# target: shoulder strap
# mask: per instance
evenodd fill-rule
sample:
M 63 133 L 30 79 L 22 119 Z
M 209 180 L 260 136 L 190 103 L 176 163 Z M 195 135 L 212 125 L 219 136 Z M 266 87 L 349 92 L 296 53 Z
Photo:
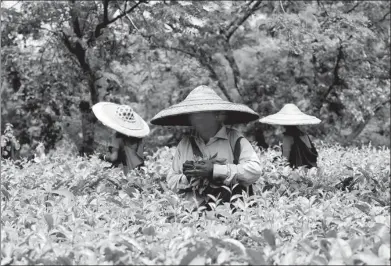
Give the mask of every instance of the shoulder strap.
M 239 160 L 241 152 L 241 146 L 240 142 L 243 137 L 244 136 L 239 136 L 236 141 L 234 147 L 233 151 L 233 155 L 234 159 L 233 158 L 233 163 L 237 165 L 239 162 Z
M 194 137 L 193 136 L 189 136 L 189 139 L 192 147 L 193 153 L 194 155 L 199 157 L 203 157 L 203 156 L 198 146 L 195 141 Z
M 228 137 L 229 139 L 229 143 L 231 147 L 233 155 L 233 163 L 238 165 L 241 152 L 241 146 L 240 141 L 243 137 L 244 138 L 240 133 L 233 129 L 229 129 L 227 128 Z
M 307 135 L 309 141 L 311 145 L 311 148 L 316 155 L 318 155 L 318 153 L 315 146 L 311 140 L 311 138 Z

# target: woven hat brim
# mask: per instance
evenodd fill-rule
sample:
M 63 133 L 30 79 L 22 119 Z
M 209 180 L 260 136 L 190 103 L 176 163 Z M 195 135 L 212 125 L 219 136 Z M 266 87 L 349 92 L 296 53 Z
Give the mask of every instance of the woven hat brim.
M 283 114 L 285 115 L 279 114 L 273 114 L 275 115 L 270 115 L 258 120 L 262 123 L 276 125 L 313 125 L 318 124 L 322 121 L 321 120 L 313 116 L 305 115 L 306 114 L 295 115 L 291 115 Z
M 227 117 L 223 124 L 230 125 L 243 123 L 247 123 L 259 119 L 259 115 L 245 105 L 237 104 L 221 100 L 222 101 L 211 101 L 206 100 L 202 101 L 196 101 L 189 103 L 185 101 L 175 105 L 163 110 L 156 115 L 150 122 L 155 125 L 170 126 L 191 126 L 189 119 L 189 114 L 203 112 L 222 111 L 226 112 Z
M 140 138 L 146 137 L 150 132 L 149 126 L 137 113 L 133 111 L 135 122 L 133 123 L 128 122 L 124 121 L 115 115 L 115 111 L 118 105 L 111 103 L 102 102 L 95 104 L 92 108 L 93 111 L 98 120 L 102 122 L 106 126 L 110 128 L 127 136 L 133 137 Z

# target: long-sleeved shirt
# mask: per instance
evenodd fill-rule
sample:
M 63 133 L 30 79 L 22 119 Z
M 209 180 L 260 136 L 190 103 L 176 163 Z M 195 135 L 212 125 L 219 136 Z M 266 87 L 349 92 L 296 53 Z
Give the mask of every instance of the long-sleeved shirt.
M 123 165 L 123 169 L 125 176 L 130 171 L 140 165 L 144 163 L 143 155 L 144 147 L 142 139 L 137 139 L 123 138 L 117 137 L 114 135 L 111 142 L 110 146 L 114 148 L 117 152 L 118 156 L 116 160 L 119 160 Z
M 196 144 L 199 148 L 204 157 L 208 158 L 216 154 L 218 159 L 226 159 L 226 165 L 214 164 L 213 167 L 213 177 L 224 177 L 225 179 L 224 184 L 228 185 L 236 183 L 247 186 L 253 184 L 260 178 L 261 170 L 261 166 L 260 161 L 257 155 L 249 141 L 243 137 L 240 141 L 241 147 L 241 152 L 238 163 L 237 165 L 233 164 L 233 154 L 231 144 L 241 135 L 237 130 L 228 128 L 227 129 L 224 125 L 206 144 L 198 134 L 193 135 Z M 169 171 L 167 177 L 168 187 L 175 192 L 178 192 L 178 190 L 188 188 L 190 185 L 186 177 L 183 173 L 183 163 L 188 160 L 195 160 L 189 136 L 184 136 L 179 143 L 173 160 L 172 167 Z
M 285 157 L 289 160 L 291 149 L 292 146 L 294 142 L 294 140 L 293 136 L 285 134 L 283 138 L 282 152 L 284 157 Z M 311 146 L 308 135 L 303 135 L 298 137 L 305 143 L 308 148 L 312 147 Z

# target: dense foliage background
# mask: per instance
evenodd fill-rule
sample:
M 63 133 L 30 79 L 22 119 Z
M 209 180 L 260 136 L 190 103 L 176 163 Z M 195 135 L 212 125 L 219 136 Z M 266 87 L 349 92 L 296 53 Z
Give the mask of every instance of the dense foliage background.
M 60 139 L 71 139 L 80 149 L 105 145 L 111 132 L 96 122 L 88 107 L 101 100 L 130 104 L 148 121 L 160 110 L 183 99 L 190 90 L 201 84 L 209 84 L 225 99 L 246 104 L 263 116 L 276 112 L 286 103 L 293 102 L 304 112 L 318 116 L 322 121 L 321 125 L 307 129 L 316 138 L 345 145 L 371 142 L 375 145 L 390 145 L 390 3 L 386 1 L 191 1 L 103 1 L 44 1 L 2 2 L 1 17 L 1 133 L 5 132 L 5 123 L 12 123 L 14 132 L 21 145 L 22 155 L 28 155 L 41 141 L 47 150 L 54 148 Z M 240 126 L 248 137 L 262 144 L 274 145 L 281 139 L 280 128 L 254 123 Z M 184 129 L 151 126 L 152 134 L 147 139 L 149 148 L 165 145 L 175 145 Z

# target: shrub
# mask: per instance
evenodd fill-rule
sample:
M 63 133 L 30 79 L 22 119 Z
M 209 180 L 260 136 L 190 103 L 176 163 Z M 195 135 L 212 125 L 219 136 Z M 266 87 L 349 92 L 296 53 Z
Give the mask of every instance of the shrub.
M 249 265 L 310 264 L 315 265 L 338 264 L 356 265 L 369 264 L 390 264 L 390 198 L 389 194 L 390 168 L 390 153 L 388 148 L 378 149 L 368 146 L 357 148 L 345 148 L 335 145 L 321 144 L 317 146 L 319 153 L 319 168 L 307 171 L 303 169 L 293 170 L 286 166 L 277 147 L 258 152 L 263 166 L 262 175 L 256 185 L 256 195 L 249 197 L 245 195 L 234 203 L 239 211 L 232 214 L 228 204 L 218 206 L 212 211 L 200 214 L 187 212 L 185 203 L 165 186 L 165 178 L 176 148 L 162 148 L 147 158 L 145 167 L 125 177 L 120 168 L 104 170 L 108 164 L 100 161 L 94 155 L 90 160 L 75 156 L 66 145 L 57 148 L 55 152 L 39 163 L 23 162 L 22 170 L 9 160 L 2 160 L 1 247 L 1 265 L 16 264 L 75 264 L 116 265 L 143 264 L 218 264 Z M 349 189 L 341 190 L 334 186 L 349 177 L 353 180 Z M 253 202 L 257 202 L 257 207 L 247 207 Z

